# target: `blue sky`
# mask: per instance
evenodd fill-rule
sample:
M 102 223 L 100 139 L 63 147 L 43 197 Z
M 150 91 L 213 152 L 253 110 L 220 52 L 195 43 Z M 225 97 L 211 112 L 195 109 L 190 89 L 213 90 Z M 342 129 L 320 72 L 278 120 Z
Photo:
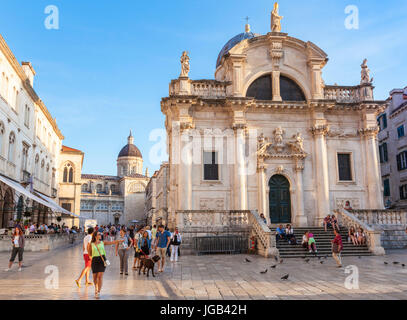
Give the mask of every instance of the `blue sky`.
M 0 0 L 0 32 L 19 61 L 31 61 L 37 73 L 34 88 L 52 113 L 65 137 L 64 144 L 85 151 L 84 173 L 116 174 L 116 155 L 125 144 L 130 128 L 135 136 L 135 143 L 143 153 L 144 167 L 149 167 L 150 174 L 160 167 L 149 162 L 149 151 L 155 142 L 148 140 L 151 130 L 164 127 L 164 118 L 160 110 L 160 100 L 167 95 L 170 80 L 178 77 L 180 71 L 179 58 L 183 50 L 189 50 L 191 68 L 190 75 L 192 79 L 210 79 L 214 77 L 216 58 L 223 45 L 231 38 L 244 30 L 245 17 L 249 15 L 252 32 L 264 34 L 270 31 L 270 14 L 274 1 L 256 0 L 205 0 L 144 1 L 134 0 Z M 328 54 L 329 62 L 324 69 L 323 78 L 327 84 L 356 85 L 360 80 L 360 65 L 365 56 L 375 82 L 375 99 L 386 99 L 390 90 L 406 86 L 407 20 L 407 2 L 403 0 L 380 1 L 302 0 L 280 1 L 280 15 L 284 16 L 281 31 L 305 41 L 312 41 Z M 47 5 L 55 5 L 59 8 L 60 30 L 47 30 L 44 26 L 45 15 L 44 10 Z M 346 16 L 344 8 L 349 5 L 356 5 L 359 10 L 360 25 L 358 30 L 347 30 L 344 25 Z

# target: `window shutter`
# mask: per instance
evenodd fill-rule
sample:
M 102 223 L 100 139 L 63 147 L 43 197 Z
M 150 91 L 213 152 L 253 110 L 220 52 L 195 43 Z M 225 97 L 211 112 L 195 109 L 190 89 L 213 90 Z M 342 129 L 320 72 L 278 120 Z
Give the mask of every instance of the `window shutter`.
M 383 129 L 387 128 L 387 115 L 385 114 L 383 114 L 382 118 L 383 116 Z
M 396 158 L 397 158 L 397 167 L 398 171 L 401 171 L 401 154 L 398 154 Z
M 384 162 L 387 162 L 388 160 L 388 156 L 387 143 L 384 143 L 383 146 L 383 158 Z

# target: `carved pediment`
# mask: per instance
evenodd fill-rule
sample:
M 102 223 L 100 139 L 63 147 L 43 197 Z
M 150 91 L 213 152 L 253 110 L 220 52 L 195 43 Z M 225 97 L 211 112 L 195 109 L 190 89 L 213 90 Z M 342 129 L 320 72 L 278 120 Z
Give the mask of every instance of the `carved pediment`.
M 274 135 L 273 139 L 270 139 L 261 134 L 258 139 L 258 149 L 257 154 L 259 158 L 267 159 L 268 158 L 292 158 L 303 159 L 308 155 L 304 150 L 303 143 L 304 139 L 302 137 L 301 133 L 297 133 L 293 135 L 291 139 L 284 139 L 285 131 L 279 127 L 273 131 Z

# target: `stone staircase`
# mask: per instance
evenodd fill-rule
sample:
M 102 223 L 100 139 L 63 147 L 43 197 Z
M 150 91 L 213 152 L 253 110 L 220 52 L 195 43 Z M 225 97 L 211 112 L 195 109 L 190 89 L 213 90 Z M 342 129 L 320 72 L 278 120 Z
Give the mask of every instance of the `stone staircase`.
M 316 241 L 317 252 L 316 257 L 332 256 L 332 247 L 331 242 L 334 238 L 334 234 L 331 228 L 326 233 L 323 227 L 311 227 L 303 228 L 299 227 L 294 229 L 294 233 L 297 240 L 298 245 L 290 245 L 286 240 L 279 240 L 277 243 L 277 248 L 279 251 L 281 258 L 300 258 L 305 256 L 310 257 L 314 256 L 316 254 L 310 253 L 301 246 L 302 237 L 307 230 L 313 233 Z M 340 233 L 342 237 L 344 248 L 341 254 L 343 256 L 368 256 L 372 255 L 367 246 L 368 245 L 360 246 L 355 246 L 351 243 L 348 243 L 348 231 L 346 227 L 341 227 Z

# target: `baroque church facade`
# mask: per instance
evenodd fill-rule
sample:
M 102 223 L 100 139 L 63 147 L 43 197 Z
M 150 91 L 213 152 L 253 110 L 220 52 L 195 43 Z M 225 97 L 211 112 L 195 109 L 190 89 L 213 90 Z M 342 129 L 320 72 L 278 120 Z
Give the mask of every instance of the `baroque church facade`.
M 323 80 L 323 69 L 328 61 L 327 54 L 315 44 L 292 37 L 281 31 L 280 17 L 275 9 L 272 14 L 271 32 L 261 35 L 251 32 L 249 24 L 245 26 L 245 31 L 228 41 L 219 54 L 216 64 L 215 80 L 193 80 L 188 77 L 189 67 L 189 56 L 185 51 L 181 58 L 181 75 L 169 84 L 169 96 L 162 98 L 161 109 L 166 118 L 165 124 L 168 136 L 169 170 L 168 219 L 174 224 L 183 224 L 177 218 L 177 211 L 254 210 L 264 214 L 269 225 L 280 223 L 291 223 L 297 226 L 320 226 L 324 217 L 349 201 L 354 209 L 383 209 L 382 187 L 378 153 L 376 116 L 385 110 L 386 101 L 374 101 L 373 86 L 366 60 L 361 64 L 361 82 L 353 86 L 327 85 Z
M 115 224 L 123 224 L 127 225 L 136 220 L 144 222 L 146 217 L 145 210 L 145 190 L 149 180 L 147 168 L 143 175 L 143 160 L 141 152 L 134 144 L 134 138 L 130 132 L 128 139 L 128 143 L 122 148 L 118 155 L 117 162 L 117 176 L 86 174 L 81 174 L 80 210 L 81 224 L 83 225 L 87 219 L 94 220 L 100 225 Z

